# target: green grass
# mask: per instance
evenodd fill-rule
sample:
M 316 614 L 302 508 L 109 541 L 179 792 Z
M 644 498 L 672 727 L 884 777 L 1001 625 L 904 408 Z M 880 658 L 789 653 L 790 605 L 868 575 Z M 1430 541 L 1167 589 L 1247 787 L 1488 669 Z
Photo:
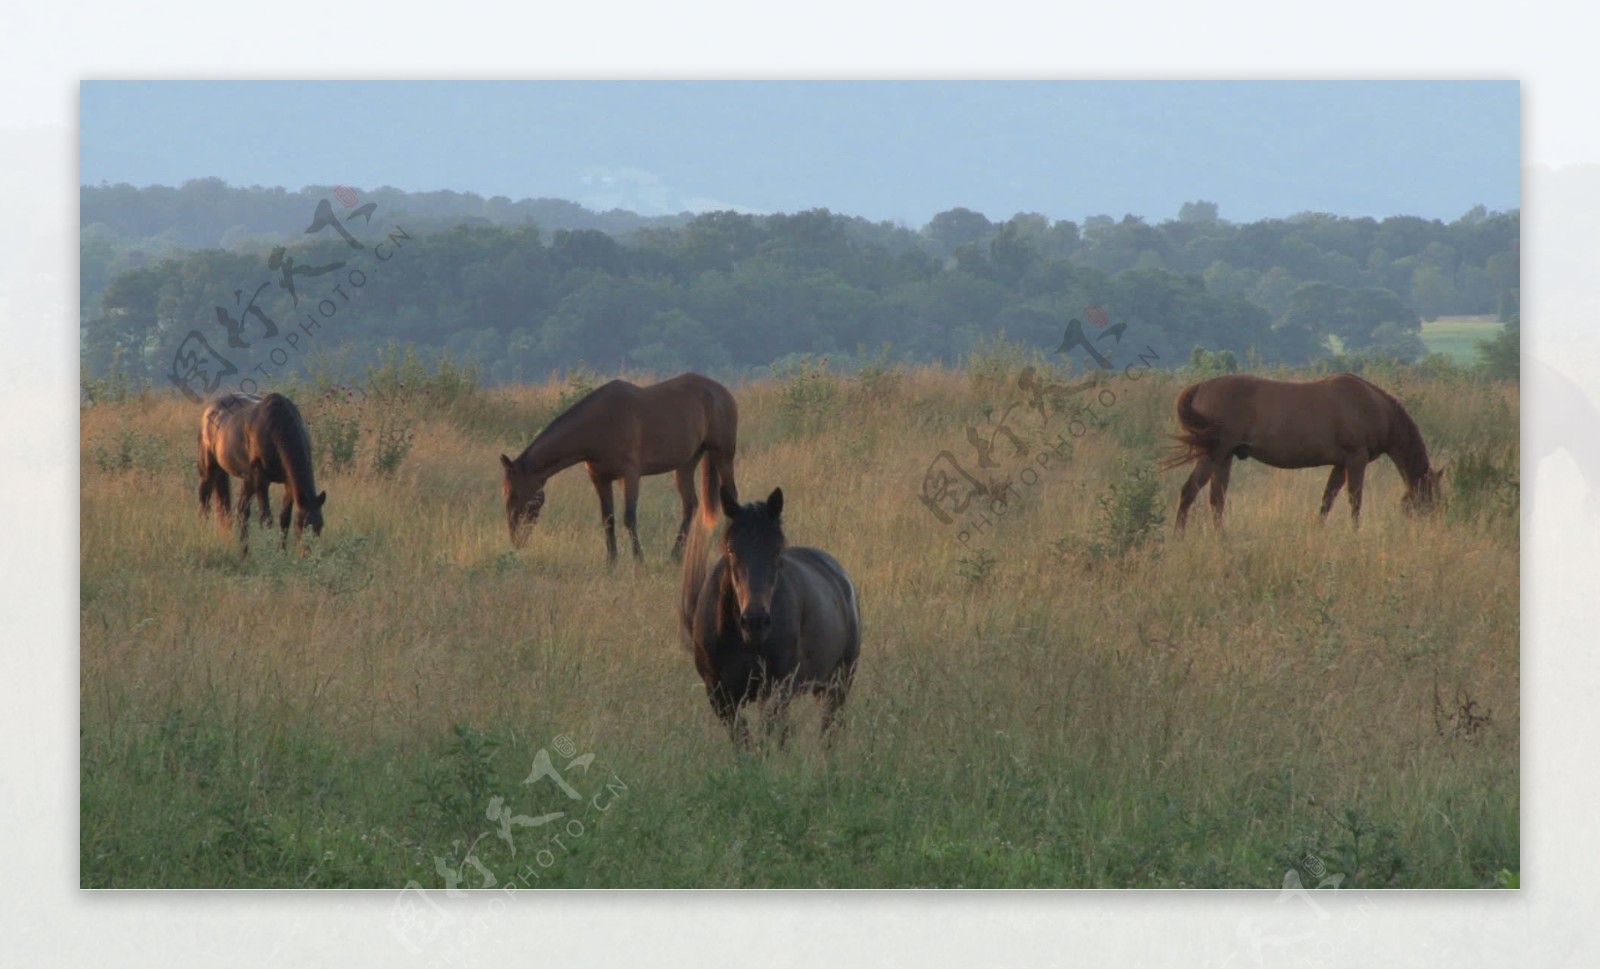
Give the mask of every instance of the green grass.
M 1421 336 L 1429 352 L 1449 354 L 1459 365 L 1470 366 L 1478 364 L 1477 343 L 1493 338 L 1504 326 L 1495 316 L 1463 316 L 1459 317 L 1441 317 L 1431 322 L 1423 322 Z

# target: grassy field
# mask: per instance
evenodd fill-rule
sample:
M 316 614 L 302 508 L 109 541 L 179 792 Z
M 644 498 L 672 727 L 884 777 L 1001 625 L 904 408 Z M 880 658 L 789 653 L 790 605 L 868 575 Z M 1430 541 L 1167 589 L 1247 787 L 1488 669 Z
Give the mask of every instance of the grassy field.
M 500 502 L 498 452 L 516 453 L 575 390 L 555 385 L 486 392 L 453 386 L 417 391 L 386 420 L 340 397 L 296 391 L 317 441 L 328 528 L 303 558 L 257 536 L 250 558 L 196 511 L 195 406 L 155 395 L 86 407 L 81 414 L 81 881 L 84 886 L 393 887 L 852 887 L 1280 887 L 1292 867 L 1307 885 L 1471 887 L 1514 884 L 1519 868 L 1519 564 L 1515 493 L 1517 388 L 1396 372 L 1383 379 L 1417 416 L 1437 461 L 1451 461 L 1452 506 L 1429 520 L 1404 517 L 1393 465 L 1373 466 L 1361 531 L 1351 530 L 1344 499 L 1325 528 L 1315 514 L 1325 475 L 1237 465 L 1223 535 L 1202 514 L 1179 541 L 1169 524 L 1182 472 L 1155 475 L 1180 377 L 1156 372 L 1107 385 L 1094 412 L 1074 416 L 1013 409 L 1015 368 L 996 358 L 965 371 L 878 371 L 857 379 L 816 373 L 736 388 L 742 413 L 738 479 L 747 501 L 783 486 L 790 541 L 831 550 L 860 586 L 865 624 L 862 660 L 838 745 L 822 748 L 813 705 L 796 704 L 794 742 L 785 750 L 737 756 L 713 715 L 674 624 L 678 571 L 666 556 L 677 514 L 670 478 L 646 479 L 640 516 L 647 561 L 607 570 L 593 489 L 578 469 L 556 477 L 529 548 L 510 551 Z M 1072 459 L 1041 470 L 999 437 L 994 474 L 1012 478 L 1015 498 L 966 544 L 918 500 L 925 469 L 946 449 L 974 467 L 965 426 L 993 431 L 1001 417 L 1031 456 L 1066 438 Z
M 1479 316 L 1441 317 L 1431 322 L 1423 322 L 1421 336 L 1428 352 L 1449 354 L 1459 365 L 1470 367 L 1478 362 L 1477 343 L 1493 338 L 1504 326 L 1496 316 Z

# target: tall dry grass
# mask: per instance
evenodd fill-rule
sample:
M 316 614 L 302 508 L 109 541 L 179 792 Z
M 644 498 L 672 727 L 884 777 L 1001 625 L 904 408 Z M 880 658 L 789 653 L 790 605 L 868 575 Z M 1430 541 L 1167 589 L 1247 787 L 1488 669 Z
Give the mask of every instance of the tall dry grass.
M 607 569 L 594 489 L 579 470 L 556 476 L 529 548 L 511 553 L 499 499 L 498 453 L 520 450 L 563 396 L 557 385 L 474 393 L 446 407 L 402 403 L 415 437 L 394 475 L 374 469 L 369 412 L 355 462 L 338 475 L 318 467 L 328 529 L 304 557 L 281 554 L 257 525 L 251 557 L 197 514 L 193 406 L 151 397 L 82 411 L 81 683 L 84 883 L 95 885 L 441 885 L 435 860 L 464 873 L 471 858 L 505 882 L 527 864 L 530 842 L 496 839 L 482 801 L 493 792 L 531 816 L 548 792 L 522 783 L 534 754 L 562 735 L 596 756 L 590 788 L 613 778 L 627 798 L 525 879 L 541 885 L 1281 885 L 1285 867 L 1321 865 L 1355 885 L 1491 885 L 1518 864 L 1518 552 L 1514 502 L 1509 515 L 1404 517 L 1398 476 L 1387 462 L 1370 473 L 1361 530 L 1351 529 L 1344 498 L 1325 527 L 1315 517 L 1325 476 L 1237 464 L 1223 534 L 1199 514 L 1181 541 L 1169 534 L 1181 471 L 1162 477 L 1160 536 L 1117 557 L 1082 554 L 1103 513 L 1096 500 L 1165 448 L 1178 375 L 1112 382 L 1115 403 L 1086 418 L 1071 455 L 1024 483 L 1006 438 L 994 453 L 1016 496 L 983 532 L 938 522 L 918 498 L 925 468 L 946 448 L 972 466 L 965 427 L 989 431 L 1013 398 L 1015 370 L 1002 361 L 989 371 L 888 371 L 853 380 L 824 372 L 740 387 L 739 490 L 748 501 L 782 485 L 790 541 L 827 548 L 860 587 L 866 634 L 842 741 L 830 754 L 815 743 L 816 714 L 798 705 L 791 749 L 739 759 L 713 716 L 674 626 L 678 571 L 666 557 L 679 514 L 669 478 L 646 479 L 638 520 L 647 559 Z M 1516 388 L 1398 374 L 1393 377 L 1440 461 L 1471 447 L 1516 458 Z M 1032 456 L 1060 439 L 1067 417 L 1017 410 L 1007 421 Z M 311 428 L 348 404 L 314 394 L 300 400 Z M 142 459 L 96 462 L 129 439 Z

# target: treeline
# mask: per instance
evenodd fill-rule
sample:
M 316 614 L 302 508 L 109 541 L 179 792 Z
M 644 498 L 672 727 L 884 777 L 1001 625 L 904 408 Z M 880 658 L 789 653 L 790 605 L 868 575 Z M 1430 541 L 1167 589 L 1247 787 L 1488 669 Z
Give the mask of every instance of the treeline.
M 998 333 L 1049 352 L 1061 343 L 1066 322 L 1096 304 L 1125 327 L 1116 340 L 1179 363 L 1197 346 L 1273 362 L 1301 363 L 1339 350 L 1412 359 L 1421 353 L 1420 321 L 1440 315 L 1518 313 L 1520 213 L 1469 212 L 1452 223 L 1402 216 L 1380 220 L 1311 214 L 1239 225 L 1222 220 L 1210 202 L 1187 203 L 1174 220 L 1090 216 L 1083 224 L 1022 213 L 999 223 L 961 207 L 941 213 L 919 230 L 816 210 L 763 216 L 721 212 L 650 220 L 628 213 L 592 214 L 570 203 L 380 189 L 328 205 L 333 189 L 236 189 L 207 179 L 178 188 L 83 187 L 82 355 L 85 372 L 98 376 L 115 364 L 134 376 L 161 381 L 185 336 L 197 330 L 222 354 L 249 357 L 266 349 L 259 338 L 313 314 L 296 354 L 312 348 L 358 372 L 386 346 L 401 344 L 474 362 L 491 382 L 536 379 L 573 366 L 750 373 L 801 353 L 849 357 L 890 345 L 894 359 L 956 361 Z M 327 298 L 338 316 L 317 321 L 314 308 Z

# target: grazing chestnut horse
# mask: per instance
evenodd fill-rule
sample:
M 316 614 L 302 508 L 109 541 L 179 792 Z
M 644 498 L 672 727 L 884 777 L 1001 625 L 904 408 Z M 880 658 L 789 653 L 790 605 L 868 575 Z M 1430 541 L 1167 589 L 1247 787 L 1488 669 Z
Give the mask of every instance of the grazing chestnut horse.
M 1348 486 L 1353 523 L 1359 525 L 1364 474 L 1369 461 L 1388 454 L 1408 486 L 1402 503 L 1408 511 L 1433 507 L 1442 473 L 1431 468 L 1422 436 L 1414 420 L 1391 394 L 1353 374 L 1337 374 L 1314 382 L 1292 383 L 1245 375 L 1227 375 L 1188 386 L 1177 397 L 1179 453 L 1163 464 L 1168 469 L 1193 461 L 1196 465 L 1182 488 L 1175 524 L 1181 531 L 1199 490 L 1210 481 L 1210 500 L 1218 527 L 1221 523 L 1232 460 L 1252 458 L 1274 467 L 1292 469 L 1332 465 L 1319 513 L 1325 519 L 1341 487 Z
M 230 475 L 244 480 L 238 515 L 240 543 L 247 554 L 251 499 L 260 496 L 262 525 L 270 522 L 269 484 L 284 483 L 286 491 L 281 510 L 282 548 L 286 547 L 291 514 L 298 541 L 306 524 L 319 536 L 324 523 L 322 510 L 327 493 L 315 490 L 310 436 L 299 410 L 290 399 L 272 392 L 262 397 L 232 392 L 212 400 L 202 412 L 199 433 L 199 497 L 202 514 L 208 512 L 213 494 L 218 498 L 218 523 L 226 530 L 230 509 Z
M 822 737 L 830 739 L 834 717 L 846 699 L 859 653 L 861 625 L 856 589 L 843 568 L 829 554 L 813 548 L 787 546 L 781 524 L 783 490 L 775 488 L 766 501 L 741 506 L 725 487 L 720 498 L 728 522 L 719 557 L 708 567 L 706 549 L 709 528 L 695 530 L 682 566 L 681 630 L 715 711 L 726 725 L 736 745 L 748 748 L 751 738 L 738 709 L 749 700 L 768 705 L 766 729 L 769 736 L 777 729 L 780 747 L 787 739 L 786 709 L 795 691 L 808 690 L 822 699 Z
M 703 508 L 707 523 L 715 523 L 715 501 L 721 486 L 737 492 L 733 468 L 736 448 L 737 406 L 731 393 L 719 383 L 697 374 L 684 374 L 644 388 L 616 379 L 591 392 L 548 424 L 516 459 L 500 455 L 507 523 L 513 547 L 521 548 L 545 501 L 544 486 L 549 477 L 574 464 L 585 463 L 599 498 L 609 563 L 617 557 L 612 483 L 621 478 L 624 486 L 624 520 L 636 559 L 643 558 L 636 527 L 640 477 L 674 471 L 684 513 L 673 549 L 674 559 L 681 555 L 684 539 L 697 506 L 694 484 L 694 469 L 704 455 Z

